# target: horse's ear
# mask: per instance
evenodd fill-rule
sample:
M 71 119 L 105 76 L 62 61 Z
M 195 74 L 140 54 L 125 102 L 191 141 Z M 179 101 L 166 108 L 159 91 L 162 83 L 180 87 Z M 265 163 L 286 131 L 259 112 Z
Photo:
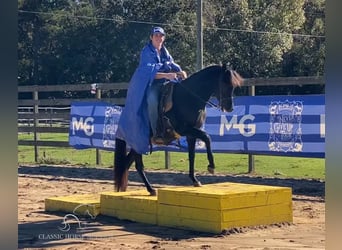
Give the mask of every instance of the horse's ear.
M 223 63 L 222 66 L 222 68 L 225 72 L 227 68 L 227 63 Z

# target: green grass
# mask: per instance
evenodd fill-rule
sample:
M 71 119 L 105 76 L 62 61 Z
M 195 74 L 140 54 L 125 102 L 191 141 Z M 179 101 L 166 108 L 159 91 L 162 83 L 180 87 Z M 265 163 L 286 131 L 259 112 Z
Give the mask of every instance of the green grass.
M 65 133 L 38 133 L 39 140 L 49 141 L 68 141 L 69 139 L 69 135 Z M 22 133 L 18 134 L 18 139 L 23 140 L 33 140 L 34 138 L 34 134 L 32 133 Z
M 292 157 L 270 156 L 254 155 L 255 169 L 255 175 L 283 178 L 300 178 L 325 180 L 325 159 Z M 39 147 L 39 151 L 38 164 L 77 165 L 91 167 L 96 167 L 96 153 L 95 149 L 78 150 L 71 148 L 63 148 Z M 223 174 L 231 174 L 235 175 L 248 173 L 248 156 L 244 154 L 237 154 L 215 153 L 216 172 Z M 165 156 L 164 152 L 154 152 L 150 155 L 144 156 L 145 170 L 165 170 Z M 170 153 L 170 159 L 171 163 L 170 170 L 183 171 L 188 171 L 188 160 L 187 153 Z M 34 150 L 33 146 L 18 146 L 18 164 L 35 164 L 34 159 Z M 197 173 L 206 172 L 207 164 L 206 154 L 197 152 L 195 162 L 195 170 Z M 114 153 L 109 151 L 101 151 L 101 167 L 113 167 Z M 68 134 L 42 134 L 39 136 L 41 140 L 53 140 L 68 141 Z M 33 135 L 22 134 L 17 138 L 24 139 L 33 139 Z

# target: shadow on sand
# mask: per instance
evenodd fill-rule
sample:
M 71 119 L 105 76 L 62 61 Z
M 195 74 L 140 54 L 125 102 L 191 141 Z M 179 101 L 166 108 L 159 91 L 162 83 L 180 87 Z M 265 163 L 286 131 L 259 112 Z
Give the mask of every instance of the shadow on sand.
M 220 174 L 216 175 L 206 174 L 198 174 L 198 179 L 204 184 L 208 184 L 225 182 L 229 182 L 250 184 L 278 186 L 287 187 L 291 187 L 294 195 L 318 196 L 324 198 L 325 194 L 325 181 L 305 179 L 281 178 L 264 177 L 249 175 L 226 175 Z M 18 175 L 40 178 L 52 178 L 50 179 L 67 178 L 76 181 L 98 180 L 99 181 L 113 181 L 113 168 L 93 168 L 64 166 L 19 166 L 18 171 Z M 187 186 L 191 185 L 187 172 L 175 172 L 163 170 L 164 171 L 145 171 L 150 182 L 154 185 L 166 185 Z M 143 185 L 139 175 L 135 170 L 131 170 L 129 176 L 129 181 L 140 183 Z

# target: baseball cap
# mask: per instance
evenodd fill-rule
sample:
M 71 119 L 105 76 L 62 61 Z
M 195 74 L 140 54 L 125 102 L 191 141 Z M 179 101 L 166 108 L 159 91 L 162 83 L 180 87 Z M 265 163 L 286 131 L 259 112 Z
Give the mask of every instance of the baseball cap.
M 163 28 L 159 27 L 154 27 L 153 29 L 152 27 L 151 34 L 152 35 L 156 33 L 159 33 L 165 36 L 165 32 Z

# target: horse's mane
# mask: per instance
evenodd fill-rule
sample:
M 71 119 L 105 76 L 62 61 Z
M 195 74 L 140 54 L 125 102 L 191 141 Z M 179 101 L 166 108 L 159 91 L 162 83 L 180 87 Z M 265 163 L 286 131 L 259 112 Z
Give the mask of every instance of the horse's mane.
M 220 65 L 209 65 L 202 69 L 198 71 L 197 71 L 190 75 L 187 79 L 191 77 L 191 79 L 192 79 L 196 81 L 197 81 L 198 78 L 202 78 L 203 74 L 205 74 L 212 71 L 221 69 L 223 67 Z
M 222 68 L 222 65 L 212 64 L 213 65 L 209 65 L 198 71 L 192 74 L 191 76 L 197 76 L 203 73 L 204 72 L 210 71 L 217 70 Z
M 216 70 L 224 70 L 224 72 L 227 68 L 226 64 L 221 65 L 219 64 L 211 64 L 200 70 L 192 74 L 191 77 L 196 79 L 196 78 L 201 76 L 204 72 L 208 72 Z M 233 87 L 241 87 L 243 84 L 244 80 L 242 76 L 234 70 L 232 69 L 228 69 L 230 72 L 231 76 L 231 80 Z

